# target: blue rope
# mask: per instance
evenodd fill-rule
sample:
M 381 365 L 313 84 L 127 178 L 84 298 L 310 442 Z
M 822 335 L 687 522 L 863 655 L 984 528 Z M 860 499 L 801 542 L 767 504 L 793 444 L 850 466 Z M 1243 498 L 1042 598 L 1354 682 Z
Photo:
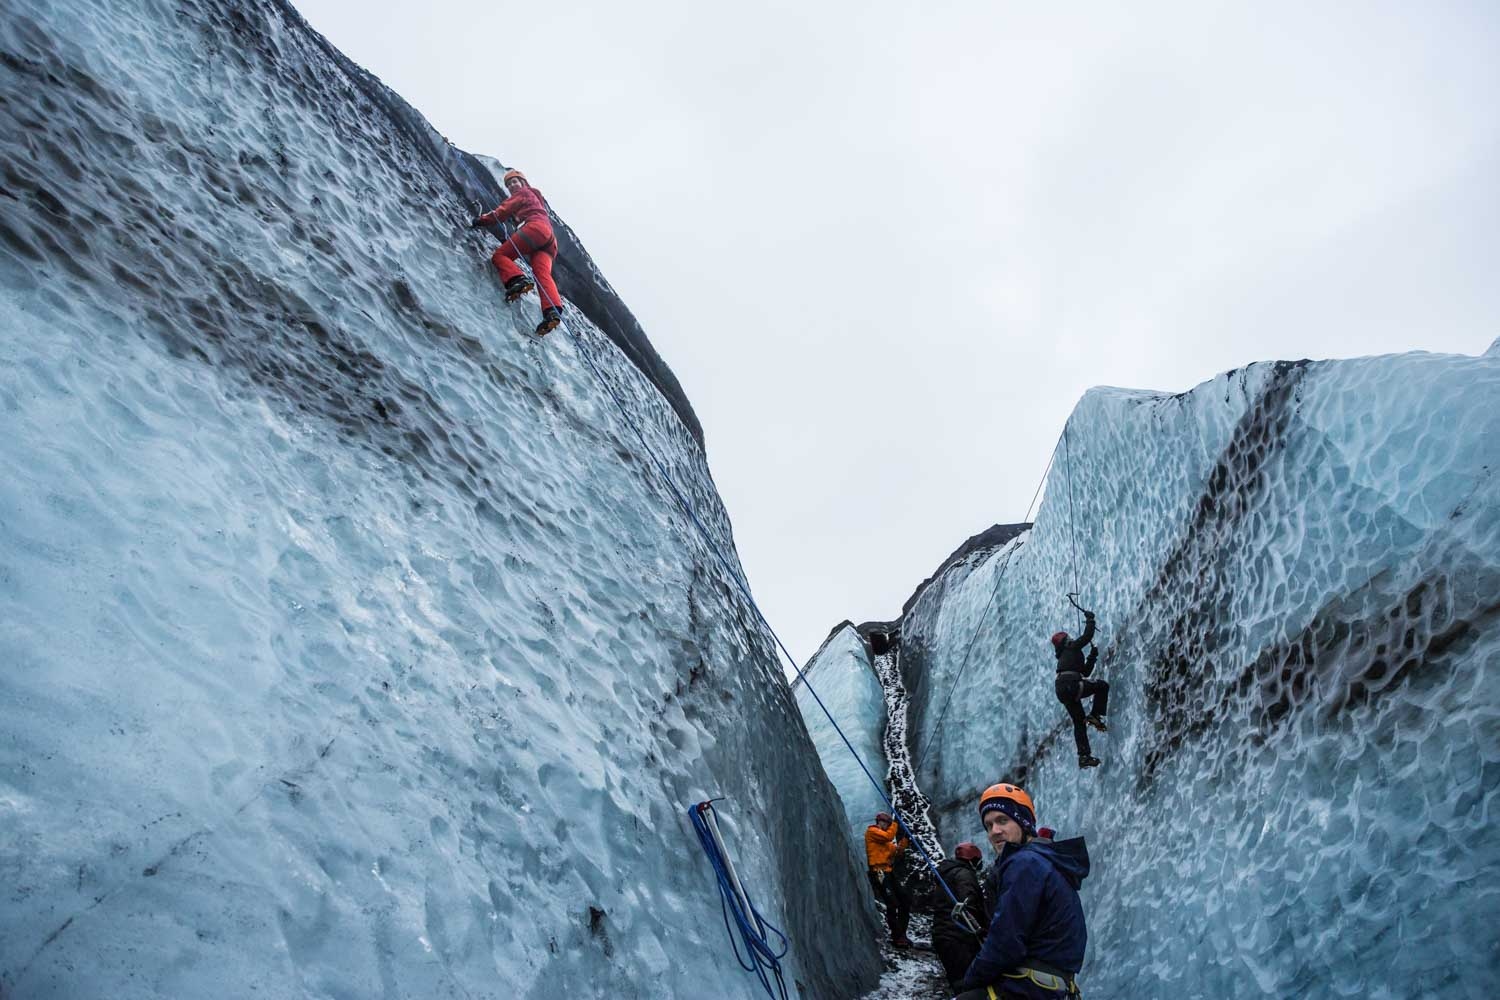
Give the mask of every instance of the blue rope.
M 728 871 L 728 862 L 718 849 L 704 815 L 711 804 L 711 800 L 689 807 L 688 814 L 704 852 L 714 870 L 720 891 L 726 930 L 736 957 L 742 969 L 755 973 L 771 1000 L 789 1000 L 779 960 L 789 952 L 789 942 L 783 932 L 769 921 L 756 909 L 742 880 L 741 885 L 749 912 L 740 906 L 740 896 L 734 890 Z M 769 943 L 768 932 L 780 941 L 779 951 Z M 729 925 L 729 915 L 732 911 L 739 940 Z M 745 950 L 744 956 L 739 950 L 742 942 Z

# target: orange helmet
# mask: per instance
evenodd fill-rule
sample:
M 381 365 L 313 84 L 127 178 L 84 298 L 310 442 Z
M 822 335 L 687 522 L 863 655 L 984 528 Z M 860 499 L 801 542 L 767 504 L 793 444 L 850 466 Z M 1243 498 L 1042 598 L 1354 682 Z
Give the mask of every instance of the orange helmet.
M 981 795 L 978 809 L 981 822 L 987 823 L 988 815 L 995 812 L 1002 813 L 1017 823 L 1025 833 L 1032 836 L 1036 836 L 1036 815 L 1032 799 L 1024 790 L 1012 784 L 1002 782 L 991 786 Z
M 1008 783 L 997 783 L 985 789 L 980 798 L 979 807 L 982 812 L 986 802 L 997 801 L 1009 801 L 1021 804 L 1034 818 L 1036 814 L 1034 804 L 1029 794 L 1019 787 Z
M 519 179 L 529 187 L 529 182 L 523 173 L 517 169 L 510 169 L 502 176 L 502 184 L 508 186 L 509 182 L 514 178 Z

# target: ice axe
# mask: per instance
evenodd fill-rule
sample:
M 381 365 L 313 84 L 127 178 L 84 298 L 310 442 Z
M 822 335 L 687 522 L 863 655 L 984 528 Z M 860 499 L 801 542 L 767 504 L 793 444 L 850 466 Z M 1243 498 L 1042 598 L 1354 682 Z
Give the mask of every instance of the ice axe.
M 1065 595 L 1069 603 L 1083 616 L 1089 616 L 1091 613 L 1078 604 L 1075 598 L 1080 595 L 1076 592 L 1071 592 Z

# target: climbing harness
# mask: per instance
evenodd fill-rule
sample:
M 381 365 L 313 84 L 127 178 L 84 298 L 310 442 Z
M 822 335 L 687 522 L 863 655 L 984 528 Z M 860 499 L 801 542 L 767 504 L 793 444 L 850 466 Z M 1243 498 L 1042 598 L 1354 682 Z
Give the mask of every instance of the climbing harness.
M 736 957 L 742 968 L 756 974 L 771 1000 L 788 1000 L 780 962 L 789 950 L 789 942 L 781 930 L 768 922 L 754 906 L 725 847 L 712 805 L 716 798 L 689 807 L 688 814 L 704 852 L 717 878 L 726 928 Z M 780 941 L 779 951 L 769 943 L 768 932 Z M 734 929 L 730 925 L 730 912 L 734 915 Z M 740 943 L 744 944 L 745 954 L 741 954 Z
M 1067 996 L 1082 996 L 1081 990 L 1073 978 L 1054 974 L 1023 966 L 1014 972 L 1003 973 L 1006 979 L 1026 979 L 1043 990 Z M 988 1000 L 1004 1000 L 1004 996 L 998 993 L 993 985 L 985 988 Z

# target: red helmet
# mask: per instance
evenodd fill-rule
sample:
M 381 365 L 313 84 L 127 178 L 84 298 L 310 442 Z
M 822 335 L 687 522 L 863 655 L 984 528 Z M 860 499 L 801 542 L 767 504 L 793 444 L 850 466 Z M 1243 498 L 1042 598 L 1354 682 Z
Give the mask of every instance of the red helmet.
M 964 842 L 957 845 L 955 849 L 955 857 L 961 860 L 977 860 L 981 858 L 981 853 L 980 848 L 971 842 Z
M 1051 642 L 1054 647 L 1059 647 L 1068 640 L 1069 636 L 1067 632 L 1063 631 L 1059 631 L 1051 636 Z
M 894 819 L 889 813 L 883 812 L 876 813 L 875 821 L 876 823 L 885 822 L 890 822 Z

